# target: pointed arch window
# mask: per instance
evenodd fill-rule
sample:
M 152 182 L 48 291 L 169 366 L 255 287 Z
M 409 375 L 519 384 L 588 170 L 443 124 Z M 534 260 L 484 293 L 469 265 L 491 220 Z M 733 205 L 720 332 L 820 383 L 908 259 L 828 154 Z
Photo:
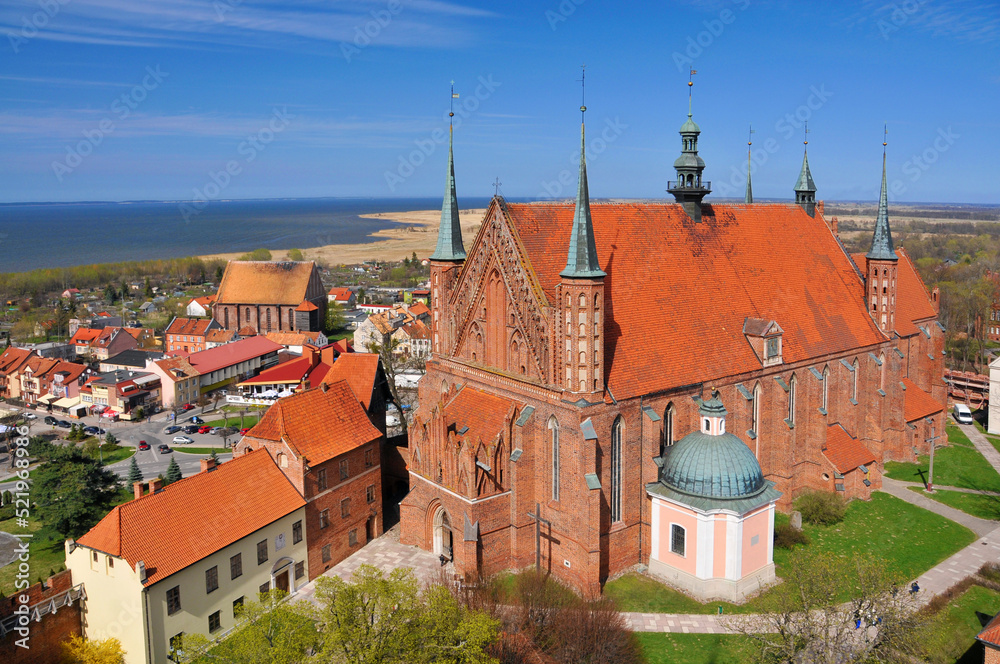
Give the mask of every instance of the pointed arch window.
M 795 374 L 792 374 L 789 382 L 788 399 L 788 414 L 787 421 L 790 426 L 795 426 L 796 393 L 797 389 L 797 378 Z
M 887 367 L 887 362 L 885 354 L 881 352 L 879 359 L 879 368 L 880 392 L 884 397 L 885 394 Z
M 610 504 L 611 519 L 612 523 L 621 521 L 622 515 L 621 495 L 622 473 L 622 456 L 623 422 L 621 416 L 618 416 L 613 423 L 611 435 L 611 453 Z
M 557 420 L 554 416 L 549 419 L 548 426 L 550 430 L 551 440 L 551 467 L 552 475 L 551 479 L 552 487 L 552 501 L 558 501 L 560 494 L 560 479 L 559 475 L 560 465 L 560 438 L 559 425 Z
M 858 396 L 859 364 L 857 359 L 854 359 L 852 366 L 853 367 L 852 374 L 852 394 L 851 398 L 855 405 L 858 403 Z
M 751 429 L 755 435 L 755 456 L 759 456 L 759 450 L 761 431 L 762 385 L 758 382 L 754 387 L 752 395 L 751 412 Z
M 828 398 L 830 375 L 829 366 L 825 366 L 823 371 L 822 380 L 822 409 L 824 413 L 828 412 Z
M 673 403 L 669 403 L 664 412 L 663 423 L 662 442 L 660 452 L 660 457 L 664 456 L 666 449 L 674 444 L 675 407 Z

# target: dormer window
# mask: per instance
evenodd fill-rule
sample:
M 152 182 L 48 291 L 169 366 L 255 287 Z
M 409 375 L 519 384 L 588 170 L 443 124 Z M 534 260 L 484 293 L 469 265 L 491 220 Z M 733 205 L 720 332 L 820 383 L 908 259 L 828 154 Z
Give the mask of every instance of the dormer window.
M 744 323 L 743 332 L 764 367 L 774 366 L 782 363 L 782 339 L 783 331 L 776 321 L 756 318 L 746 318 Z

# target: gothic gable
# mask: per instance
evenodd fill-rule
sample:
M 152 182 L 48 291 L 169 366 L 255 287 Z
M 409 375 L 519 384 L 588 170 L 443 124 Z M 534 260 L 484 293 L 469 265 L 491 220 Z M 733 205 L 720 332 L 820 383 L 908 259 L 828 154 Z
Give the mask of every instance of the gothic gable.
M 503 205 L 495 200 L 484 217 L 484 221 L 454 288 L 448 308 L 450 325 L 455 332 L 451 355 L 457 359 L 486 365 L 504 372 L 542 382 L 551 381 L 549 342 L 548 303 L 519 239 L 508 219 Z

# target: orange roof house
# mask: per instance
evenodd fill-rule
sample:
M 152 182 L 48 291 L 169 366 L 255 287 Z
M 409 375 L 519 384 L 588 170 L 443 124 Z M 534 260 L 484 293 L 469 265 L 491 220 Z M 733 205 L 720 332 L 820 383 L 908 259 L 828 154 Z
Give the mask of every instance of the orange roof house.
M 353 307 L 356 303 L 356 294 L 351 289 L 343 287 L 332 287 L 328 293 L 328 301 L 336 303 L 344 307 Z
M 247 325 L 257 333 L 292 331 L 315 331 L 321 328 L 327 301 L 319 270 L 313 261 L 301 262 L 229 261 L 213 305 L 213 317 L 224 329 L 241 329 Z

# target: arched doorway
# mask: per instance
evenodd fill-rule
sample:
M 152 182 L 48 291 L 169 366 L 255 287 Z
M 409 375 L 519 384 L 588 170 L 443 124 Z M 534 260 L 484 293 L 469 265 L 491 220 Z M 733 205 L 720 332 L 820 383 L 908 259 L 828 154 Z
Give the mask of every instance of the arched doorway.
M 450 519 L 448 514 L 443 508 L 439 508 L 435 514 L 433 530 L 433 538 L 434 554 L 442 557 L 450 561 L 453 560 L 453 538 Z
M 291 585 L 291 574 L 293 559 L 287 557 L 283 557 L 277 561 L 272 568 L 271 575 L 272 579 L 271 583 L 271 587 L 282 591 L 289 594 L 292 590 Z

